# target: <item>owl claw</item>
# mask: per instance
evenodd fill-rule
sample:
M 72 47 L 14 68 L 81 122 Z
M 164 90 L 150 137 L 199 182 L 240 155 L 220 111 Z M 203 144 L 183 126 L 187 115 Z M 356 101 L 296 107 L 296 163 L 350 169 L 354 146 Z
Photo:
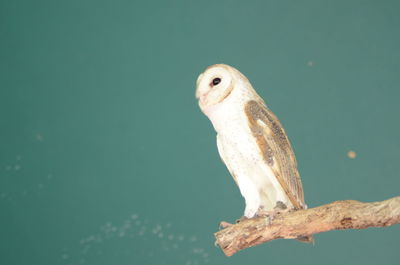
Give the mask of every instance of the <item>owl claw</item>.
M 277 204 L 277 206 L 272 210 L 264 210 L 263 207 L 260 207 L 257 212 L 256 215 L 259 217 L 265 217 L 268 219 L 268 223 L 269 225 L 273 223 L 272 222 L 276 217 L 277 216 L 287 212 L 289 212 L 293 210 L 291 209 L 286 208 L 286 204 L 285 207 L 281 207 L 283 206 Z
M 268 225 L 271 225 L 272 223 L 272 222 L 276 216 L 277 215 L 281 213 L 275 210 L 269 211 L 260 208 L 256 213 L 257 217 L 263 217 L 267 219 L 268 221 Z
M 257 211 L 256 216 L 261 217 L 265 217 L 277 214 L 277 212 L 273 210 L 269 211 L 271 210 L 265 210 L 262 208 L 261 208 Z

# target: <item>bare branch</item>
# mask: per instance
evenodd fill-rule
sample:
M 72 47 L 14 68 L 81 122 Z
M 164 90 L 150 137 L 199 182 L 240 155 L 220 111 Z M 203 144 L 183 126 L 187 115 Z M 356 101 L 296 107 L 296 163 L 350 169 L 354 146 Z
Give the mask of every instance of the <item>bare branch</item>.
M 370 227 L 382 227 L 389 226 L 400 223 L 400 197 L 395 197 L 391 199 L 379 202 L 364 203 L 352 200 L 338 201 L 318 207 L 305 210 L 301 210 L 282 214 L 275 217 L 271 224 L 268 224 L 268 219 L 263 217 L 250 219 L 239 222 L 215 233 L 216 242 L 227 256 L 231 256 L 240 250 L 279 238 L 294 239 L 305 236 L 333 230 L 350 229 L 362 229 Z

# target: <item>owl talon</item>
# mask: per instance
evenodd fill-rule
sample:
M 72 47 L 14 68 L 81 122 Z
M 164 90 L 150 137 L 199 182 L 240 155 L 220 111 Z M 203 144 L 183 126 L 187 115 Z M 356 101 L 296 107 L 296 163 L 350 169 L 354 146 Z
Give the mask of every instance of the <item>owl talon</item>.
M 268 220 L 268 224 L 271 225 L 276 216 L 280 215 L 287 212 L 290 212 L 294 209 L 288 209 L 286 205 L 279 201 L 278 201 L 276 205 L 273 210 L 264 210 L 263 206 L 259 208 L 256 214 L 259 217 L 266 217 Z
M 262 208 L 261 208 L 256 212 L 256 216 L 259 217 L 267 217 L 271 215 L 272 213 L 273 215 L 273 211 L 269 211 L 265 210 Z
M 272 223 L 272 222 L 276 216 L 277 215 L 281 213 L 279 212 L 274 210 L 270 211 L 265 210 L 261 209 L 257 212 L 257 216 L 259 217 L 263 217 L 267 219 L 268 221 L 268 225 L 271 225 Z

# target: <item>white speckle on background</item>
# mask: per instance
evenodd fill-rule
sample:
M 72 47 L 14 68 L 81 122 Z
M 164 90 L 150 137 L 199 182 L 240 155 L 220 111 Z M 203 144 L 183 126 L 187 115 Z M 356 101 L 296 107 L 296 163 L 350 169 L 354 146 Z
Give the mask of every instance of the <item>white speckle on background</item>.
M 38 133 L 37 133 L 35 137 L 37 141 L 42 142 L 43 141 L 43 137 L 42 134 Z
M 136 220 L 138 217 L 138 215 L 136 214 L 132 214 L 131 217 L 131 219 Z
M 132 214 L 126 219 L 119 223 L 106 222 L 99 228 L 97 233 L 86 236 L 76 241 L 76 246 L 67 247 L 74 250 L 64 254 L 69 257 L 66 265 L 83 263 L 94 264 L 96 259 L 100 256 L 105 259 L 107 254 L 111 257 L 120 257 L 127 256 L 131 259 L 146 260 L 154 258 L 154 263 L 160 264 L 160 259 L 167 265 L 169 260 L 175 260 L 177 264 L 184 264 L 188 262 L 193 265 L 208 263 L 209 255 L 203 247 L 205 246 L 196 243 L 199 238 L 195 235 L 185 235 L 176 231 L 171 223 L 153 223 L 147 219 L 139 219 L 138 214 Z M 117 248 L 113 247 L 115 243 L 119 244 Z M 140 251 L 137 251 L 136 247 L 140 247 Z M 104 249 L 109 249 L 105 253 Z M 132 226 L 132 223 L 137 224 Z M 150 260 L 149 264 L 153 263 Z

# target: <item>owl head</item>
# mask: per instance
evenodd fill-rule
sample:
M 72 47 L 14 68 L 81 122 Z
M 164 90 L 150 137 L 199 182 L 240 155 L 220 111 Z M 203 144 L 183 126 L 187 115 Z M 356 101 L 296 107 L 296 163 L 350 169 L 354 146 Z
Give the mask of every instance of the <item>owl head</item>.
M 199 101 L 199 105 L 202 111 L 206 113 L 206 109 L 210 109 L 218 104 L 223 102 L 234 95 L 233 91 L 240 92 L 235 94 L 236 98 L 241 97 L 241 100 L 256 99 L 260 102 L 263 102 L 252 86 L 247 78 L 239 71 L 235 68 L 225 64 L 216 64 L 208 67 L 204 72 L 200 74 L 197 80 L 196 97 Z
M 216 65 L 209 66 L 204 72 L 200 74 L 197 80 L 196 97 L 199 101 L 200 108 L 203 109 L 212 106 L 221 102 L 226 98 L 227 98 L 233 89 L 238 78 L 238 71 L 232 67 L 222 64 L 214 64 Z

